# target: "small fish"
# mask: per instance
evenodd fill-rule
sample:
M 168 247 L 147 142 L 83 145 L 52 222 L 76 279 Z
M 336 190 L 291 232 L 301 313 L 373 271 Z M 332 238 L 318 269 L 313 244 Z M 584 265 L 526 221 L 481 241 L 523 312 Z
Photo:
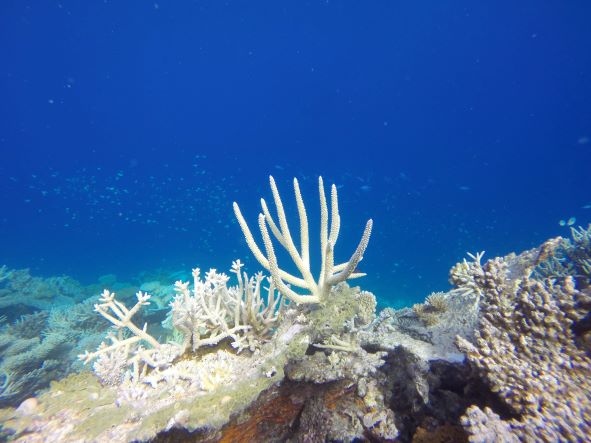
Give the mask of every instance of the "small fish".
M 591 209 L 591 203 L 587 203 L 589 204 L 585 204 L 583 207 L 582 205 L 582 209 Z
M 570 217 L 567 221 L 563 220 L 563 219 L 559 221 L 559 225 L 562 226 L 573 226 L 576 222 L 576 217 Z

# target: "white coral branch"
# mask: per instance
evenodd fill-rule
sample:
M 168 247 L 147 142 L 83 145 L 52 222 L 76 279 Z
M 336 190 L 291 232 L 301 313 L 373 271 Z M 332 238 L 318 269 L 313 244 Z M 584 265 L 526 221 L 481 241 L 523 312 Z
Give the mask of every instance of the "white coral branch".
M 304 203 L 297 179 L 294 179 L 294 190 L 300 223 L 300 249 L 298 250 L 292 238 L 282 202 L 275 181 L 271 175 L 270 185 L 277 212 L 278 223 L 273 218 L 265 201 L 261 199 L 262 212 L 258 215 L 258 223 L 266 253 L 266 257 L 257 244 L 236 202 L 233 203 L 234 212 L 250 249 L 261 265 L 270 272 L 273 283 L 284 296 L 296 303 L 320 303 L 325 300 L 333 286 L 348 279 L 366 275 L 355 271 L 358 264 L 362 259 L 369 242 L 373 223 L 371 219 L 367 221 L 362 237 L 356 249 L 347 262 L 338 265 L 334 265 L 334 248 L 337 241 L 340 228 L 340 219 L 336 185 L 331 186 L 331 210 L 329 231 L 329 212 L 322 177 L 319 178 L 320 215 L 321 213 L 320 230 L 321 269 L 316 281 L 310 269 L 308 220 Z M 287 252 L 300 273 L 301 277 L 290 274 L 280 268 L 271 238 L 271 233 Z M 299 294 L 288 286 L 291 285 L 301 288 L 309 292 L 306 296 Z

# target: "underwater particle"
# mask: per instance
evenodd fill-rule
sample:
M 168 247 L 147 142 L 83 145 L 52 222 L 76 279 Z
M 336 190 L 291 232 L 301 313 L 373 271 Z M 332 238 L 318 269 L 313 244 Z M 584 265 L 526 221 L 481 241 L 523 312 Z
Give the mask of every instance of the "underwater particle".
M 591 140 L 588 136 L 582 136 L 578 138 L 577 143 L 581 145 L 583 145 L 588 144 Z

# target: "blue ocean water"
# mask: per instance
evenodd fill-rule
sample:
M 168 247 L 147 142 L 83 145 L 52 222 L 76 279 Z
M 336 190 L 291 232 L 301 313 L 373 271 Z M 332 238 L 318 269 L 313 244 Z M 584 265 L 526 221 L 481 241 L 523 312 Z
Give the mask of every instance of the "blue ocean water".
M 374 231 L 361 268 L 368 276 L 356 282 L 375 293 L 383 305 L 402 306 L 421 300 L 431 291 L 448 289 L 447 270 L 469 252 L 486 250 L 486 258 L 534 247 L 550 236 L 569 234 L 558 221 L 576 217 L 575 226 L 591 222 L 591 5 L 587 2 L 370 2 L 109 2 L 28 2 L 7 0 L 0 5 L 0 196 L 0 263 L 12 268 L 28 267 L 35 276 L 67 275 L 88 284 L 111 272 L 124 281 L 155 269 L 229 268 L 232 259 L 241 258 L 251 273 L 259 269 L 244 241 L 231 207 L 236 200 L 255 230 L 260 197 L 271 199 L 267 176 L 275 176 L 297 233 L 291 186 L 293 176 L 300 181 L 312 221 L 317 219 L 317 176 L 338 186 L 342 225 L 336 259 L 345 260 L 354 249 L 368 217 L 374 219 Z

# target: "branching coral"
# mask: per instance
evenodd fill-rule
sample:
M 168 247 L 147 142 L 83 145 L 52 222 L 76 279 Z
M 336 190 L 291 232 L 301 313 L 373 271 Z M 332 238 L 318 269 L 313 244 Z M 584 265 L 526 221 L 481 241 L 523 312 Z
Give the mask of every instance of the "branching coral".
M 133 323 L 132 318 L 139 310 L 143 306 L 149 305 L 150 295 L 140 291 L 136 294 L 137 303 L 130 309 L 116 299 L 116 294 L 104 289 L 99 304 L 95 304 L 95 310 L 114 325 L 118 332 L 116 337 L 112 332 L 107 335 L 110 344 L 103 342 L 96 351 L 91 353 L 87 351 L 78 357 L 85 363 L 95 360 L 94 368 L 101 381 L 107 384 L 115 384 L 120 381 L 125 374 L 125 367 L 129 365 L 133 368 L 133 372 L 126 375 L 131 376 L 132 380 L 137 381 L 146 374 L 149 367 L 155 368 L 168 365 L 176 357 L 181 353 L 179 348 L 172 345 L 162 345 L 148 333 L 146 323 L 141 329 Z M 126 329 L 133 334 L 129 337 L 123 336 Z M 142 341 L 148 345 L 147 349 L 140 344 Z
M 442 292 L 435 292 L 426 297 L 425 303 L 417 304 L 413 305 L 413 311 L 426 326 L 431 326 L 437 323 L 441 319 L 441 314 L 448 310 L 447 298 L 446 294 Z
M 69 370 L 68 357 L 68 352 L 72 344 L 66 341 L 64 335 L 46 333 L 47 314 L 43 313 L 24 315 L 18 322 L 6 326 L 0 330 L 0 407 L 17 404 L 41 389 L 47 386 L 51 380 L 64 375 Z
M 482 251 L 475 254 L 470 253 L 466 253 L 473 261 L 468 261 L 464 258 L 462 262 L 457 263 L 450 271 L 449 282 L 457 288 L 455 290 L 467 295 L 475 296 L 477 300 L 482 292 L 479 282 L 484 275 L 482 268 L 481 260 L 485 253 L 486 252 Z
M 87 292 L 82 285 L 71 278 L 66 276 L 46 278 L 35 277 L 31 275 L 28 269 L 9 269 L 3 265 L 0 269 L 0 311 L 7 316 L 9 321 L 13 321 L 24 313 L 31 313 L 41 310 L 49 310 L 58 305 L 71 305 L 78 301 L 82 300 L 87 296 Z
M 529 251 L 519 256 L 511 255 L 504 259 L 489 260 L 473 282 L 482 294 L 480 325 L 473 343 L 461 338 L 457 338 L 457 344 L 483 379 L 517 418 L 509 420 L 506 427 L 521 441 L 584 441 L 591 433 L 591 386 L 589 376 L 591 372 L 588 344 L 575 332 L 577 323 L 590 314 L 591 298 L 589 291 L 576 289 L 574 278 L 568 276 L 561 282 L 547 280 L 542 282 L 531 277 L 532 271 L 541 259 L 546 259 L 560 243 L 555 238 L 536 250 Z M 471 418 L 478 416 L 473 407 L 463 421 L 475 441 L 484 441 L 474 426 L 479 426 L 480 420 Z M 495 415 L 490 411 L 485 414 L 493 419 Z
M 571 242 L 572 247 L 567 248 L 567 255 L 572 262 L 575 269 L 575 274 L 578 279 L 583 281 L 585 285 L 591 284 L 591 224 L 589 224 L 586 229 L 580 227 L 577 229 L 571 228 Z
M 246 348 L 253 350 L 272 333 L 277 324 L 283 304 L 280 297 L 276 297 L 274 286 L 270 284 L 266 300 L 261 297 L 261 289 L 264 278 L 261 273 L 249 278 L 241 269 L 243 265 L 238 261 L 232 263 L 232 272 L 237 275 L 238 285 L 228 288 L 229 276 L 212 269 L 205 274 L 205 280 L 200 279 L 200 269 L 193 269 L 193 290 L 188 282 L 177 281 L 174 286 L 177 293 L 171 305 L 170 322 L 182 335 L 181 343 L 162 344 L 147 332 L 147 324 L 141 328 L 133 322 L 133 317 L 142 307 L 150 304 L 150 295 L 141 291 L 137 293 L 137 303 L 130 309 L 117 300 L 114 293 L 104 290 L 99 303 L 95 305 L 95 310 L 114 325 L 118 332 L 108 334 L 107 339 L 110 343 L 103 342 L 95 352 L 86 352 L 78 357 L 86 363 L 95 360 L 94 370 L 104 384 L 118 384 L 126 377 L 136 382 L 145 378 L 150 369 L 165 369 L 179 356 L 188 350 L 195 352 L 203 346 L 213 346 L 229 338 L 233 347 L 240 351 Z
M 233 347 L 240 351 L 245 348 L 255 349 L 259 340 L 268 337 L 277 324 L 282 305 L 281 298 L 275 296 L 275 289 L 271 281 L 267 293 L 266 303 L 261 294 L 262 283 L 265 279 L 261 272 L 249 278 L 246 273 L 242 274 L 241 268 L 244 265 L 237 260 L 232 263 L 232 273 L 236 274 L 238 286 L 227 288 L 229 277 L 212 269 L 205 276 L 205 280 L 200 280 L 200 269 L 193 269 L 193 290 L 189 290 L 189 282 L 176 281 L 175 288 L 177 295 L 171 305 L 172 325 L 184 334 L 183 351 L 190 347 L 195 352 L 200 346 L 214 345 L 227 338 L 231 338 Z
M 585 287 L 591 285 L 591 223 L 586 229 L 582 227 L 571 227 L 571 239 L 566 239 L 560 238 L 555 239 L 556 244 L 551 253 L 543 257 L 536 266 L 534 270 L 534 276 L 539 279 L 562 279 L 568 276 L 573 276 L 577 280 L 577 284 L 581 287 Z
M 294 189 L 300 223 L 300 250 L 296 247 L 289 229 L 283 205 L 275 180 L 270 176 L 270 185 L 277 212 L 278 224 L 273 218 L 264 199 L 261 199 L 262 212 L 258 217 L 258 223 L 267 257 L 260 250 L 237 203 L 233 203 L 234 212 L 250 249 L 261 265 L 269 271 L 275 285 L 284 296 L 296 303 L 320 303 L 325 301 L 332 287 L 348 279 L 362 276 L 363 274 L 356 272 L 356 267 L 362 258 L 369 241 L 373 223 L 371 219 L 367 221 L 362 237 L 355 251 L 347 262 L 334 265 L 334 250 L 340 230 L 340 217 L 338 209 L 338 198 L 336 186 L 331 186 L 331 201 L 330 232 L 328 208 L 322 177 L 319 177 L 319 189 L 321 220 L 320 225 L 320 250 L 322 259 L 320 273 L 315 281 L 310 268 L 308 220 L 306 210 L 297 179 L 294 179 Z M 280 244 L 289 254 L 301 275 L 299 278 L 280 269 L 271 238 L 269 229 Z M 309 295 L 300 295 L 289 287 L 288 284 L 307 290 Z

